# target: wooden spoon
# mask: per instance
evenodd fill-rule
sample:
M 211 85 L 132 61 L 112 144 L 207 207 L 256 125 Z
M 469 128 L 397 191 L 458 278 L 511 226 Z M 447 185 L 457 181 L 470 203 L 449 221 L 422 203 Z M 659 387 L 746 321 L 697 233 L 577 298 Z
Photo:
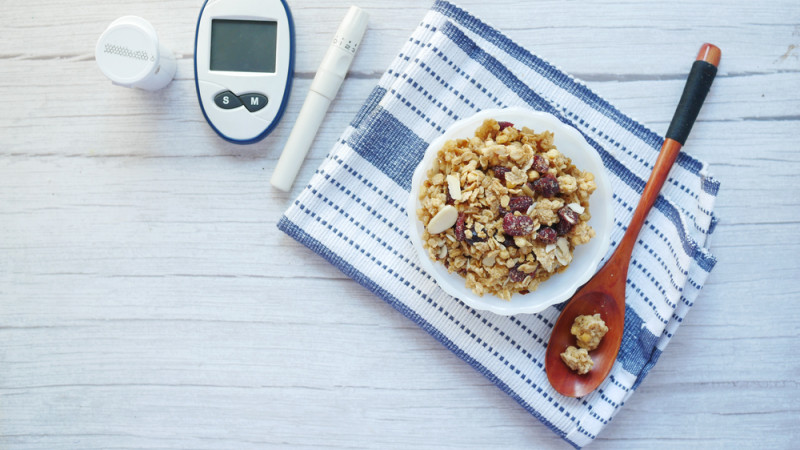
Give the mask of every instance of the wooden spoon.
M 628 268 L 634 246 L 641 228 L 665 181 L 691 129 L 716 74 L 721 55 L 720 48 L 707 43 L 702 46 L 689 74 L 682 96 L 668 130 L 659 155 L 628 228 L 619 245 L 607 262 L 588 283 L 581 287 L 565 306 L 555 325 L 546 351 L 545 366 L 549 381 L 556 391 L 568 397 L 581 397 L 595 390 L 609 374 L 618 354 L 623 336 L 625 312 L 625 293 Z M 568 368 L 559 355 L 570 345 L 577 346 L 575 338 L 570 331 L 575 318 L 580 315 L 592 315 L 598 312 L 609 330 L 596 350 L 589 352 L 595 366 L 588 374 L 580 375 Z

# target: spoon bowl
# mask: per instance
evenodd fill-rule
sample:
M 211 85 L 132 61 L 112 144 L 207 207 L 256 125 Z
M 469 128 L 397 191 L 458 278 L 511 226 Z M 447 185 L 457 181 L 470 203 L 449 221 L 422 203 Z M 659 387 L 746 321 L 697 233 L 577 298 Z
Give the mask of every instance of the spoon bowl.
M 548 346 L 545 361 L 549 381 L 556 390 L 564 395 L 572 397 L 581 397 L 589 393 L 607 377 L 615 361 L 621 344 L 624 327 L 624 303 L 620 304 L 613 296 L 605 292 L 588 289 L 584 287 L 574 296 L 561 313 L 554 327 Z M 580 315 L 600 314 L 609 329 L 597 349 L 590 352 L 595 367 L 586 375 L 580 375 L 570 369 L 560 360 L 560 354 L 570 345 L 575 345 L 575 336 L 571 334 L 570 329 L 576 317 Z

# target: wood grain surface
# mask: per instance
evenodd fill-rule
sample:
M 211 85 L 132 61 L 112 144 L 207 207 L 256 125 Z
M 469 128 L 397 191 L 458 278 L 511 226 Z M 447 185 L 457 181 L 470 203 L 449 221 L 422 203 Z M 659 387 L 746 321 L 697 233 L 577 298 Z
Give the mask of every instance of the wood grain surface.
M 196 100 L 192 69 L 194 30 L 202 1 L 104 1 L 34 0 L 2 3 L 0 26 L 0 449 L 365 447 L 374 448 L 564 448 L 570 447 L 476 372 L 387 305 L 276 229 L 276 222 L 321 161 L 428 8 L 432 1 L 389 2 L 372 0 L 354 2 L 370 13 L 370 26 L 350 74 L 326 118 L 292 193 L 272 190 L 268 181 L 321 57 L 349 4 L 324 0 L 289 0 L 296 23 L 297 51 L 296 78 L 286 116 L 275 132 L 257 145 L 239 146 L 223 142 L 205 123 Z M 619 108 L 660 133 L 665 131 L 700 43 L 713 42 L 724 52 L 718 75 L 685 149 L 706 162 L 723 185 L 715 209 L 721 220 L 709 243 L 719 262 L 694 307 L 656 367 L 592 447 L 596 448 L 797 448 L 800 437 L 800 355 L 800 187 L 800 5 L 796 0 L 734 1 L 461 1 L 460 5 L 512 37 L 517 42 L 579 78 Z M 146 17 L 178 57 L 177 77 L 168 87 L 154 94 L 112 86 L 93 61 L 96 40 L 112 19 L 130 14 Z

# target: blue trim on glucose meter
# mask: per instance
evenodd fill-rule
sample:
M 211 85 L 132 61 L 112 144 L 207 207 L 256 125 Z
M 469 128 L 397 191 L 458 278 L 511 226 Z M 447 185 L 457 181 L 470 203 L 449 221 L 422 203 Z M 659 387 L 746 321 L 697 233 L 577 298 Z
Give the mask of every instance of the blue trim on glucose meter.
M 197 71 L 197 43 L 201 20 L 204 11 L 210 0 L 205 0 L 198 16 L 197 24 L 195 33 L 193 65 L 195 86 L 199 104 L 204 117 L 211 128 L 221 137 L 227 141 L 236 144 L 250 144 L 258 142 L 270 134 L 277 125 L 285 111 L 289 98 L 293 80 L 295 52 L 295 33 L 292 15 L 288 5 L 285 0 L 280 1 L 286 13 L 290 37 L 290 49 L 287 78 L 280 107 L 272 121 L 262 133 L 255 137 L 250 139 L 242 140 L 235 139 L 225 135 L 213 124 L 204 107 L 199 87 Z

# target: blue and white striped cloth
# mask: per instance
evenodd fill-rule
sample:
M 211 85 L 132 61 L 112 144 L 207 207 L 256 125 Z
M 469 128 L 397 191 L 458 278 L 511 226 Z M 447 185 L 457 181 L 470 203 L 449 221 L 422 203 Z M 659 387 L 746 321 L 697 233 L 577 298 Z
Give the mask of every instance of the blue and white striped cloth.
M 716 260 L 704 246 L 716 222 L 712 211 L 719 184 L 709 176 L 704 163 L 682 152 L 642 232 L 629 270 L 626 319 L 622 349 L 610 377 L 593 393 L 581 399 L 566 398 L 555 392 L 548 383 L 544 369 L 545 346 L 560 309 L 553 306 L 540 314 L 506 317 L 471 309 L 443 292 L 420 267 L 408 234 L 405 208 L 412 174 L 426 147 L 453 122 L 486 108 L 521 106 L 548 112 L 577 128 L 602 157 L 614 188 L 615 226 L 611 241 L 614 248 L 625 230 L 664 138 L 628 117 L 579 82 L 518 45 L 493 28 L 446 1 L 436 1 L 307 186 L 281 219 L 279 228 L 314 251 L 388 303 L 481 373 L 549 428 L 577 448 L 590 443 L 611 419 L 654 365 L 698 295 Z

